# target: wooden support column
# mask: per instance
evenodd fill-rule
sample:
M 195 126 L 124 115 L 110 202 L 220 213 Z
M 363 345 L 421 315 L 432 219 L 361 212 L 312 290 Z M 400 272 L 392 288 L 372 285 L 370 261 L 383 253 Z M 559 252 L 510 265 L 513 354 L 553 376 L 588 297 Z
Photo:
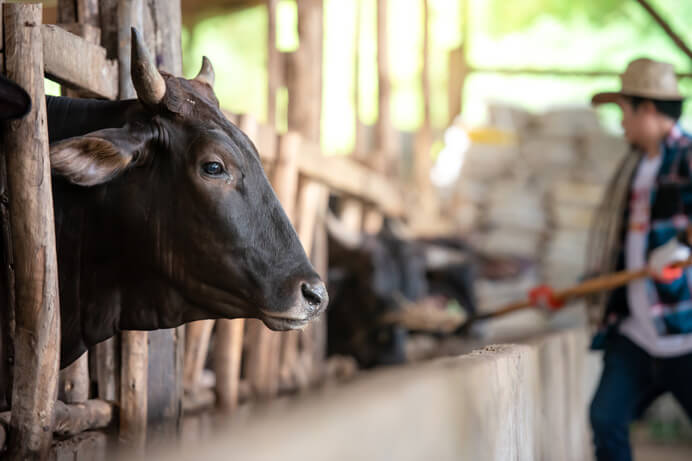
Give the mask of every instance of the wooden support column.
M 122 331 L 121 336 L 120 418 L 120 439 L 128 448 L 141 453 L 145 448 L 147 436 L 148 337 L 147 331 Z M 115 6 L 101 11 L 116 15 L 109 20 L 117 24 L 116 42 L 106 44 L 107 48 L 115 45 L 115 55 L 118 59 L 119 85 L 119 99 L 126 99 L 136 97 L 130 74 L 131 45 L 131 26 L 137 27 L 141 32 L 143 21 L 143 0 L 118 0 Z
M 51 429 L 57 392 L 60 345 L 60 319 L 58 281 L 47 125 L 45 108 L 43 54 L 41 31 L 42 8 L 40 4 L 3 4 L 4 42 L 8 52 L 5 57 L 7 76 L 27 90 L 33 102 L 32 110 L 23 120 L 11 122 L 4 128 L 3 151 L 6 155 L 10 204 L 12 235 L 21 237 L 13 240 L 16 289 L 15 369 L 13 388 L 13 410 L 10 425 L 9 460 L 46 459 L 51 444 L 52 436 Z
M 216 376 L 216 406 L 224 411 L 230 412 L 237 408 L 238 404 L 241 363 L 245 325 L 245 319 L 220 319 L 216 321 L 217 333 L 213 357 Z M 260 134 L 257 122 L 254 118 L 248 115 L 243 115 L 238 121 L 239 128 L 258 146 L 267 144 L 266 139 L 259 139 Z M 266 335 L 261 337 L 263 341 L 275 344 L 275 340 L 268 340 Z M 265 349 L 269 344 L 260 345 L 258 338 L 257 348 Z M 262 325 L 256 325 L 256 330 L 261 331 Z M 278 354 L 278 350 L 270 353 Z M 271 135 L 265 132 L 265 136 Z M 259 360 L 257 355 L 255 360 Z
M 451 124 L 454 120 L 461 112 L 463 108 L 463 93 L 466 80 L 470 72 L 470 67 L 467 60 L 470 32 L 470 17 L 468 0 L 461 0 L 461 15 L 463 23 L 462 43 L 459 47 L 450 51 L 448 57 L 448 124 Z
M 176 328 L 149 331 L 148 389 L 148 428 L 150 442 L 160 443 L 176 437 L 179 433 L 182 414 L 183 384 L 183 360 L 185 352 L 185 326 Z M 144 17 L 151 18 L 151 23 L 145 20 L 142 32 L 159 69 L 178 76 L 182 75 L 181 14 L 180 0 L 146 0 L 143 13 Z
M 375 170 L 388 176 L 397 176 L 398 168 L 396 151 L 398 146 L 391 119 L 391 78 L 389 64 L 388 41 L 388 6 L 389 0 L 377 0 L 377 53 L 378 75 L 378 118 L 375 128 L 375 142 L 376 158 L 371 159 L 371 165 Z
M 276 127 L 277 112 L 276 103 L 277 91 L 281 81 L 280 74 L 282 73 L 280 61 L 281 57 L 279 52 L 276 47 L 277 11 L 278 0 L 266 0 L 268 18 L 267 53 L 267 73 L 268 77 L 267 110 L 267 124 L 272 127 Z
M 354 40 L 354 97 L 355 131 L 355 140 L 353 152 L 356 159 L 365 161 L 367 153 L 369 149 L 365 135 L 365 128 L 360 119 L 360 111 L 361 107 L 360 102 L 361 95 L 360 80 L 360 44 L 362 17 L 362 0 L 356 0 L 356 10 Z
M 187 324 L 186 329 L 186 338 L 183 377 L 183 387 L 186 394 L 193 394 L 197 391 L 209 348 L 209 343 L 210 337 L 215 321 L 213 320 L 201 320 Z
M 58 398 L 65 403 L 82 403 L 89 399 L 89 380 L 88 357 L 88 352 L 85 352 L 83 355 L 69 366 L 60 372 Z

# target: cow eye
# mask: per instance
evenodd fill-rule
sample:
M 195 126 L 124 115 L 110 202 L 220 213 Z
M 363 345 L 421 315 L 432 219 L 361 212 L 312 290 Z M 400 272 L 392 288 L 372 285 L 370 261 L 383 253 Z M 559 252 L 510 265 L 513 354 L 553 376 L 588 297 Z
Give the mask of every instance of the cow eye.
M 222 174 L 224 171 L 223 165 L 221 163 L 217 162 L 207 162 L 202 165 L 202 168 L 205 173 L 209 175 L 214 176 Z

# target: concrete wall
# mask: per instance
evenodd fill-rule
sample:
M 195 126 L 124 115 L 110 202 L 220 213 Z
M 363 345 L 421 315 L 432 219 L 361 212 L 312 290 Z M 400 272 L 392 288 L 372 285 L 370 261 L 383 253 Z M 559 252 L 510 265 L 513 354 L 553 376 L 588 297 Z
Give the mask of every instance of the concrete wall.
M 168 460 L 198 459 L 215 460 L 395 460 L 547 460 L 590 460 L 590 447 L 586 419 L 587 400 L 594 381 L 587 368 L 587 333 L 581 329 L 571 329 L 539 337 L 522 344 L 492 346 L 466 355 L 410 366 L 365 373 L 349 383 L 328 388 L 302 396 L 244 409 L 228 423 L 219 423 L 217 435 L 200 443 L 187 443 L 184 447 L 161 455 Z

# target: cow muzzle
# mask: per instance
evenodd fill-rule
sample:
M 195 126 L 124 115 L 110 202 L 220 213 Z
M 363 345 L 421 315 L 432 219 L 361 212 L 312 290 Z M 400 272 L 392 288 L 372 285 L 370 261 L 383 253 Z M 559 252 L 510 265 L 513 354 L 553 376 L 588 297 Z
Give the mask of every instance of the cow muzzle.
M 328 294 L 324 283 L 318 278 L 303 280 L 298 283 L 296 295 L 293 297 L 295 301 L 289 309 L 279 312 L 261 311 L 261 320 L 272 330 L 282 331 L 298 329 L 302 329 L 312 320 L 319 316 L 327 307 L 329 300 Z

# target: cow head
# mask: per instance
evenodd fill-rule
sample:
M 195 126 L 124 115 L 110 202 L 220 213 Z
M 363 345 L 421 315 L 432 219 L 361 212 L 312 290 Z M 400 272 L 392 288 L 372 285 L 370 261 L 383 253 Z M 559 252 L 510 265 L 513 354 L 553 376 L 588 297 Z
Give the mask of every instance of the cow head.
M 119 328 L 148 329 L 174 326 L 184 322 L 204 318 L 257 317 L 274 330 L 298 329 L 322 312 L 328 301 L 326 288 L 309 262 L 293 228 L 267 180 L 257 152 L 251 141 L 222 114 L 213 90 L 214 75 L 211 63 L 205 58 L 199 75 L 190 81 L 157 70 L 138 33 L 133 28 L 131 74 L 138 101 L 122 127 L 103 129 L 67 139 L 51 145 L 51 162 L 54 174 L 72 184 L 73 190 L 92 190 L 88 223 L 97 227 L 93 234 L 104 243 L 93 243 L 84 258 L 100 258 L 108 264 L 120 265 L 116 273 L 108 272 L 119 283 L 103 287 L 103 291 L 116 290 L 120 306 Z M 153 300 L 149 305 L 143 304 L 141 298 Z

